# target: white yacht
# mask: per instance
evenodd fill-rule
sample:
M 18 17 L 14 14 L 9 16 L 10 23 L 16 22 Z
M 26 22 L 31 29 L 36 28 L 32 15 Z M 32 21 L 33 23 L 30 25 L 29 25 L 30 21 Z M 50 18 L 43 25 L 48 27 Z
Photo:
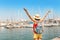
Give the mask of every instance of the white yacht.
M 47 20 L 45 21 L 44 26 L 50 27 L 55 26 L 59 26 L 60 24 L 58 20 L 52 19 Z
M 4 27 L 8 24 L 4 23 L 1 23 L 0 26 L 2 27 Z

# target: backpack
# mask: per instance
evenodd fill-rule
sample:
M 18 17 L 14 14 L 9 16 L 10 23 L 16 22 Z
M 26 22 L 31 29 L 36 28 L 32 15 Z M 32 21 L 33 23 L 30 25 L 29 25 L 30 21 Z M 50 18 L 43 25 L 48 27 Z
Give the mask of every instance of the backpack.
M 41 34 L 42 32 L 42 26 L 37 26 L 35 30 L 38 34 Z

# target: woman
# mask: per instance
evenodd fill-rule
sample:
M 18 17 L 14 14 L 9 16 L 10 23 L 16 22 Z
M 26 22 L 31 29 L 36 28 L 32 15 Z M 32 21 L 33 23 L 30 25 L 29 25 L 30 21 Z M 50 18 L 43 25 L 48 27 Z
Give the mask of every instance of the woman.
M 43 22 L 48 14 L 51 12 L 49 10 L 41 20 L 40 16 L 38 14 L 34 16 L 34 18 L 31 17 L 26 9 L 24 7 L 24 10 L 30 19 L 34 22 L 33 27 L 34 39 L 35 40 L 42 40 L 42 32 L 44 31 L 43 28 L 44 27 Z

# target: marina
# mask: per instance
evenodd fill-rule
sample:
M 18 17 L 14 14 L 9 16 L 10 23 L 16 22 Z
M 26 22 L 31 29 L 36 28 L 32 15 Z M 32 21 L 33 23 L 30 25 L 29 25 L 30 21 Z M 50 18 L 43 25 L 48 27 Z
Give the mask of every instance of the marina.
M 7 21 L 3 22 L 4 21 L 0 22 L 0 27 L 11 28 L 26 28 L 24 27 L 28 28 L 32 28 L 33 26 L 33 22 L 26 20 L 22 21 L 17 22 L 19 21 L 15 22 L 16 21 L 12 22 L 14 21 L 5 22 Z M 59 20 L 49 19 L 44 21 L 44 26 L 47 27 L 60 26 L 60 18 Z
M 32 28 L 19 28 L 7 29 L 3 27 L 1 28 L 0 26 L 0 40 L 33 40 L 33 33 Z M 57 27 L 44 27 L 43 38 L 43 40 L 52 40 L 53 38 L 53 40 L 57 39 L 60 35 L 60 26 L 55 26 Z M 57 38 L 56 39 L 56 37 L 57 37 Z M 60 40 L 60 39 L 59 38 L 59 40 Z
M 22 22 L 15 22 L 17 23 L 13 22 L 14 23 L 10 22 L 9 23 L 5 22 L 7 23 L 1 22 L 0 25 L 0 40 L 25 40 L 23 39 L 29 40 L 33 40 L 33 33 L 32 29 L 33 25 L 33 22 L 29 21 L 24 21 Z M 59 38 L 60 34 L 60 30 L 59 32 L 60 28 L 60 24 L 56 23 L 48 23 L 48 25 L 46 21 L 44 25 L 44 26 L 43 39 L 41 40 L 60 40 L 60 36 Z

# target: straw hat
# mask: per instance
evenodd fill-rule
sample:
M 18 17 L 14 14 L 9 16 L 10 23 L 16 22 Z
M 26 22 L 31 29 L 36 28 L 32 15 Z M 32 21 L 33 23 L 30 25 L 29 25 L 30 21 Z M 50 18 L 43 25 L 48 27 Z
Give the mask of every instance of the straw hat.
M 40 19 L 40 15 L 38 14 L 37 13 L 34 17 L 34 19 Z

